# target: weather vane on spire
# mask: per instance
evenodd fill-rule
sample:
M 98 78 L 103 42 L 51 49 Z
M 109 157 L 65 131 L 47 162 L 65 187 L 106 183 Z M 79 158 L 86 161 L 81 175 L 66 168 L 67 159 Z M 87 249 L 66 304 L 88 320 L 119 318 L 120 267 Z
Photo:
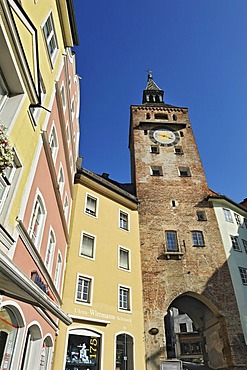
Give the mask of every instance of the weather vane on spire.
M 146 71 L 148 72 L 148 77 L 152 77 L 152 73 L 153 71 L 152 70 L 148 68 Z

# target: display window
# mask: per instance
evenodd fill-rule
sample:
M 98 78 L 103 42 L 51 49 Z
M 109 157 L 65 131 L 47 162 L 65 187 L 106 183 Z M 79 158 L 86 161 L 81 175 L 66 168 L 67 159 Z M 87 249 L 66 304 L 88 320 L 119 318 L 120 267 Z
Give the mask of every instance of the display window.
M 10 369 L 11 362 L 18 329 L 17 325 L 17 321 L 14 314 L 10 309 L 2 307 L 0 310 L 0 370 L 6 370 Z
M 129 335 L 125 333 L 118 335 L 116 338 L 116 370 L 134 370 L 134 365 L 133 348 L 134 344 L 133 339 L 130 335 Z
M 84 329 L 78 329 L 69 331 L 68 345 L 67 349 L 66 364 L 65 370 L 100 370 L 100 357 L 101 339 L 101 335 L 95 332 Z

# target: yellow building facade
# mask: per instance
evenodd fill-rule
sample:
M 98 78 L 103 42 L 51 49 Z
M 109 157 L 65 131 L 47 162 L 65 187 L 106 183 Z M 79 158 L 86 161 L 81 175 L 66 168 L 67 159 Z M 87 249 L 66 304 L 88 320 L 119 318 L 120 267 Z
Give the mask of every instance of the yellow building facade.
M 74 203 L 72 212 L 70 236 L 71 242 L 68 251 L 66 273 L 63 296 L 63 310 L 68 313 L 73 322 L 69 327 L 60 322 L 60 331 L 56 341 L 56 348 L 53 369 L 80 370 L 89 369 L 140 370 L 144 368 L 144 349 L 140 262 L 139 238 L 137 200 L 123 186 L 109 180 L 106 174 L 99 176 L 82 168 L 76 175 L 74 189 Z

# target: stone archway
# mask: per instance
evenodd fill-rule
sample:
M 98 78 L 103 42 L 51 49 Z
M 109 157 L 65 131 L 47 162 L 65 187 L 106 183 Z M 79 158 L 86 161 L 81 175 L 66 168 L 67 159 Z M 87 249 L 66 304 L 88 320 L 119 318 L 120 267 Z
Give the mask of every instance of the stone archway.
M 169 306 L 168 311 L 168 315 L 172 308 L 179 310 L 179 312 L 187 315 L 193 322 L 193 331 L 195 338 L 193 342 L 192 332 L 187 342 L 189 348 L 189 341 L 192 341 L 194 346 L 200 345 L 200 353 L 204 363 L 215 369 L 228 368 L 232 363 L 230 351 L 228 351 L 229 345 L 224 316 L 223 317 L 219 312 L 216 306 L 211 303 L 208 299 L 201 295 L 191 292 L 187 292 L 180 295 L 173 300 Z M 177 345 L 171 342 L 169 345 L 168 332 L 173 330 L 178 331 L 178 329 L 174 329 L 174 318 L 173 321 L 173 326 L 168 324 L 167 314 L 165 320 L 165 325 L 167 348 L 168 357 L 174 357 L 178 356 L 183 358 L 183 351 L 179 351 L 174 349 L 175 355 L 173 356 L 173 351 L 172 344 Z M 179 337 L 185 342 L 186 333 L 182 334 L 176 333 L 174 335 L 180 346 L 182 342 Z M 198 354 L 194 349 L 194 356 L 191 355 L 192 358 L 200 357 L 198 348 Z M 190 353 L 188 349 L 188 358 Z

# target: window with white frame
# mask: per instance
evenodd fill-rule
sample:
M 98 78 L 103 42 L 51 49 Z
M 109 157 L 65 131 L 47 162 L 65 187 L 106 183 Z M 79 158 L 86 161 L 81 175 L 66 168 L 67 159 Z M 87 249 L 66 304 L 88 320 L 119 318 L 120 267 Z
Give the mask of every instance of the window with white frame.
M 87 277 L 79 275 L 77 279 L 76 299 L 77 302 L 85 303 L 89 304 L 91 303 L 92 289 L 92 279 L 89 277 Z
M 92 216 L 96 217 L 97 215 L 97 203 L 98 199 L 95 197 L 92 196 L 88 194 L 86 196 L 85 209 L 85 213 L 86 213 Z
M 3 107 L 7 99 L 8 99 L 9 93 L 6 82 L 5 83 L 4 77 L 0 68 L 0 112 Z
M 192 231 L 192 234 L 193 246 L 200 247 L 201 245 L 201 247 L 205 246 L 204 238 L 203 236 L 203 232 L 201 231 Z
M 130 270 L 130 251 L 127 249 L 123 247 L 119 246 L 119 268 L 126 270 Z
M 10 167 L 4 170 L 2 175 L 0 177 L 0 211 L 1 211 L 4 204 L 9 193 L 10 189 L 14 182 L 15 176 L 18 166 L 16 161 L 15 161 L 12 167 Z
M 64 176 L 64 172 L 62 167 L 61 165 L 59 170 L 58 177 L 58 181 L 59 191 L 62 199 L 64 187 L 65 181 Z
M 51 229 L 49 233 L 48 239 L 48 243 L 46 252 L 45 261 L 45 265 L 49 272 L 51 273 L 52 269 L 53 260 L 55 248 L 56 242 L 55 234 L 53 230 Z
M 64 108 L 66 107 L 66 103 L 65 90 L 64 85 L 62 85 L 60 92 L 61 92 L 61 96 L 62 104 Z
M 53 124 L 53 126 L 50 133 L 49 142 L 50 147 L 52 156 L 54 163 L 55 163 L 58 151 L 58 140 L 55 126 Z
M 241 226 L 241 222 L 240 215 L 236 213 L 234 213 L 234 217 L 236 222 L 238 226 Z
M 225 221 L 229 222 L 233 222 L 232 215 L 231 216 L 231 211 L 228 209 L 223 208 L 224 215 L 225 219 Z
M 179 176 L 182 177 L 191 177 L 191 173 L 189 167 L 179 167 Z
M 46 42 L 48 52 L 52 62 L 54 62 L 54 59 L 58 49 L 57 39 L 56 37 L 53 19 L 52 13 L 50 13 L 43 27 L 43 30 Z
M 241 278 L 243 285 L 247 285 L 247 268 L 241 267 L 239 267 L 239 270 Z
M 66 193 L 65 196 L 63 206 L 63 210 L 66 221 L 67 221 L 68 216 L 68 212 L 69 208 L 68 197 Z
M 230 235 L 230 237 L 232 245 L 233 250 L 237 251 L 241 251 L 241 248 L 239 244 L 238 237 L 236 236 Z
M 85 257 L 92 258 L 94 257 L 95 246 L 95 242 L 96 238 L 92 235 L 84 232 L 82 234 L 81 240 L 80 255 Z
M 129 229 L 129 214 L 121 210 L 120 209 L 119 216 L 119 226 L 120 228 L 125 230 L 128 231 Z
M 35 200 L 30 223 L 29 230 L 29 234 L 33 242 L 38 249 L 39 247 L 43 231 L 46 213 L 46 210 L 44 202 L 40 194 L 38 194 Z
M 55 273 L 54 279 L 54 283 L 57 290 L 59 290 L 60 286 L 61 275 L 62 271 L 62 256 L 59 250 L 57 257 Z
M 163 176 L 163 173 L 162 166 L 151 166 L 150 168 L 151 176 Z
M 117 307 L 121 310 L 130 311 L 130 288 L 123 286 L 119 286 L 119 307 Z

